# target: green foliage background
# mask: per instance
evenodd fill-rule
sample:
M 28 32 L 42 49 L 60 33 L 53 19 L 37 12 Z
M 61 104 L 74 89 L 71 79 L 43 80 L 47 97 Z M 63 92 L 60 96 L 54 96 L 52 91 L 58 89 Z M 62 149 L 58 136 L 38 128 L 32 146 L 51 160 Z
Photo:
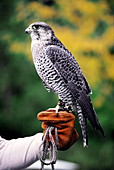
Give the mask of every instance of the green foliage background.
M 114 156 L 114 80 L 114 0 L 108 0 L 62 0 L 19 0 L 6 1 L 1 0 L 0 3 L 0 47 L 0 135 L 7 139 L 22 137 L 34 134 L 43 130 L 40 127 L 41 123 L 36 119 L 37 113 L 50 107 L 55 107 L 57 100 L 57 96 L 52 93 L 48 93 L 43 86 L 41 81 L 36 72 L 33 64 L 30 49 L 30 37 L 24 34 L 25 28 L 31 23 L 37 21 L 44 21 L 51 25 L 55 31 L 55 33 L 73 54 L 78 61 L 93 90 L 93 94 L 91 96 L 97 114 L 106 134 L 106 138 L 103 139 L 95 134 L 88 124 L 89 132 L 89 148 L 82 148 L 82 141 L 80 129 L 78 121 L 75 123 L 80 136 L 80 138 L 76 144 L 67 151 L 59 152 L 59 158 L 65 160 L 75 162 L 79 164 L 81 169 L 87 169 L 98 170 L 105 169 L 112 170 L 114 166 L 113 162 Z

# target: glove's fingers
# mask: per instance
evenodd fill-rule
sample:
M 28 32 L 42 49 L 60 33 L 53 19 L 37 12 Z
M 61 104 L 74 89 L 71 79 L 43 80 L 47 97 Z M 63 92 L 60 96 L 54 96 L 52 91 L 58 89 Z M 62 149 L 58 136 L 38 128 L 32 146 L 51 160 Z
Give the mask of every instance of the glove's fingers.
M 65 111 L 64 112 L 62 111 L 59 112 L 57 116 L 56 114 L 52 112 L 44 111 L 45 112 L 40 112 L 37 116 L 38 120 L 43 121 L 41 122 L 52 123 L 62 123 L 66 122 L 64 123 L 74 120 L 75 122 L 75 116 L 71 113 L 69 113 Z
M 74 128 L 75 120 L 70 121 L 68 122 L 69 121 L 65 122 L 53 122 L 55 123 L 48 121 L 46 121 L 42 123 L 42 127 L 44 130 L 49 126 L 53 126 L 58 128 L 56 129 L 61 129 L 61 130 L 65 128 L 65 129 L 70 128 Z

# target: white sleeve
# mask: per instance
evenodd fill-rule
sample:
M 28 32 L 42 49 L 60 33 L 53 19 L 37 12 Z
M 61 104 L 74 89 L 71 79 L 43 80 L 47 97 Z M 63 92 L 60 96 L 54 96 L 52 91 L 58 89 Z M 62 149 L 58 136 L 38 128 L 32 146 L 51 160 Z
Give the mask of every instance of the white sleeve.
M 38 158 L 39 147 L 42 141 L 42 139 L 43 133 L 39 133 L 35 135 L 30 137 L 21 138 L 9 140 L 6 140 L 0 137 L 0 170 L 5 170 L 22 169 L 27 167 L 32 164 L 39 159 Z

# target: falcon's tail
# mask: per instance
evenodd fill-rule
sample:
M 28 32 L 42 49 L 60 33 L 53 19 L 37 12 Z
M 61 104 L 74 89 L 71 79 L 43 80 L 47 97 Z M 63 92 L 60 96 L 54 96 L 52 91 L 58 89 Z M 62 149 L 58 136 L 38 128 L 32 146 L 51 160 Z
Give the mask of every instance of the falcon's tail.
M 79 121 L 81 128 L 83 140 L 83 147 L 87 147 L 88 145 L 88 140 L 87 127 L 86 117 L 84 117 L 83 113 L 82 115 L 82 110 L 78 103 L 77 104 L 76 109 Z
M 79 97 L 81 98 L 77 100 L 78 102 L 80 107 L 81 107 L 83 115 L 84 115 L 84 118 L 86 116 L 95 130 L 95 131 L 100 132 L 105 138 L 104 132 L 99 122 L 96 114 L 93 108 L 90 98 L 86 93 L 84 90 L 80 95 L 82 95 Z

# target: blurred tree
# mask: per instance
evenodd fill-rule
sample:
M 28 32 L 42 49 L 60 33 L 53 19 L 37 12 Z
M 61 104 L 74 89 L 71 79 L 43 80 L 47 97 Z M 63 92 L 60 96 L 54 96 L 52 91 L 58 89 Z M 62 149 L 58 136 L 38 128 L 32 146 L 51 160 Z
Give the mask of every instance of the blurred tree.
M 112 15 L 114 15 L 114 1 L 112 0 L 106 0 L 108 5 L 109 5 L 110 13 Z
M 53 6 L 52 5 L 56 2 L 53 0 L 38 0 L 38 2 L 40 2 L 44 4 L 45 5 Z
M 36 1 L 45 5 L 51 6 L 55 4 L 55 0 L 28 0 L 29 2 Z

